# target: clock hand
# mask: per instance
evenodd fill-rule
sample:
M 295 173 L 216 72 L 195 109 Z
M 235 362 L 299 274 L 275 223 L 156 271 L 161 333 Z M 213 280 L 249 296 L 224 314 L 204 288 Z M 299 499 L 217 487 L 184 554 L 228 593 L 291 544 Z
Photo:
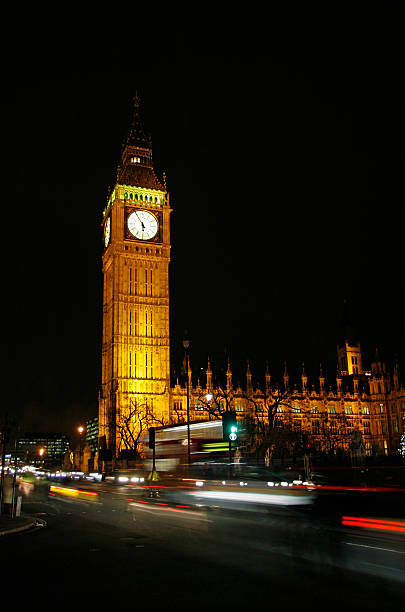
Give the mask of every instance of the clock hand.
M 137 212 L 136 211 L 136 216 L 137 216 L 141 224 L 142 228 L 142 233 L 144 232 L 144 228 L 145 228 L 144 224 L 139 216 Z

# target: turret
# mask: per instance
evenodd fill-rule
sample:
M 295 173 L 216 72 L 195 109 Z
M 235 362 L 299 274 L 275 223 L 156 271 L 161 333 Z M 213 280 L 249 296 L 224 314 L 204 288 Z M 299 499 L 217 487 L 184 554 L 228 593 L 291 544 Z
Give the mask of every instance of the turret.
M 325 378 L 323 374 L 323 371 L 322 364 L 320 364 L 320 368 L 319 381 L 320 394 L 323 395 L 325 392 Z
M 207 391 L 212 391 L 213 387 L 212 382 L 212 371 L 210 362 L 210 358 L 208 356 L 208 363 L 206 373 L 206 387 Z
M 307 392 L 308 386 L 308 379 L 307 374 L 305 368 L 304 361 L 302 364 L 302 373 L 301 377 L 302 383 L 302 392 L 305 393 Z
M 342 375 L 339 367 L 338 365 L 336 377 L 337 390 L 337 394 L 340 396 L 342 393 Z
M 230 365 L 230 361 L 228 357 L 228 363 L 226 375 L 226 384 L 227 392 L 229 393 L 232 389 L 232 373 Z
M 246 387 L 247 393 L 251 393 L 253 389 L 252 388 L 252 374 L 251 374 L 249 362 L 247 362 L 246 379 Z
M 266 395 L 269 395 L 271 392 L 271 376 L 269 370 L 269 366 L 268 362 L 266 362 L 265 379 L 265 391 Z
M 288 374 L 286 361 L 284 361 L 284 371 L 283 375 L 284 385 L 284 390 L 287 391 L 289 386 L 289 376 Z

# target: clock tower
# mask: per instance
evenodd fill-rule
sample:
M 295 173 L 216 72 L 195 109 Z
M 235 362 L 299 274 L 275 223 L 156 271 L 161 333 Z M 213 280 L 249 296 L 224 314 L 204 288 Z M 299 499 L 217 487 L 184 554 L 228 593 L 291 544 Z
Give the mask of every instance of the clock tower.
M 102 262 L 103 284 L 102 377 L 99 404 L 99 425 L 100 447 L 110 450 L 113 460 L 127 447 L 120 424 L 132 414 L 132 420 L 137 421 L 137 410 L 146 412 L 159 420 L 169 420 L 170 370 L 169 315 L 170 205 L 164 177 L 160 182 L 153 168 L 151 139 L 145 134 L 140 117 L 138 95 L 134 100 L 133 117 L 123 148 L 115 186 L 110 195 L 102 217 L 103 253 Z

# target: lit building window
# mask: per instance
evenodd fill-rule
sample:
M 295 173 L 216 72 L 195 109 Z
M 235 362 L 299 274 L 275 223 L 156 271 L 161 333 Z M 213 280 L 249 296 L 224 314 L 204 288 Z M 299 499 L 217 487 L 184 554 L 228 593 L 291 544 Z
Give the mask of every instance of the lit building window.
M 368 415 L 370 414 L 369 407 L 370 406 L 362 406 L 362 414 L 364 415 Z
M 369 421 L 365 421 L 364 424 L 364 434 L 366 435 L 370 435 L 370 423 Z
M 320 424 L 318 420 L 314 420 L 312 424 L 312 430 L 313 434 L 318 435 L 319 435 L 320 431 Z

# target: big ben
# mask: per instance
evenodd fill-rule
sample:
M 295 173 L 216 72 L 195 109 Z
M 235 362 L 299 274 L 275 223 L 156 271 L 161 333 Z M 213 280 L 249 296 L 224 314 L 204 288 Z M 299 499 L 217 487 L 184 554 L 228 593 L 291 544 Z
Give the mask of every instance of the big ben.
M 169 313 L 170 209 L 169 198 L 164 179 L 159 180 L 153 166 L 151 139 L 144 131 L 141 120 L 139 98 L 135 96 L 132 120 L 124 143 L 115 186 L 109 196 L 102 220 L 103 242 L 102 270 L 103 278 L 102 376 L 99 404 L 99 433 L 101 444 L 110 451 L 114 460 L 126 446 L 118 422 L 143 406 L 161 422 L 169 417 L 170 370 Z

